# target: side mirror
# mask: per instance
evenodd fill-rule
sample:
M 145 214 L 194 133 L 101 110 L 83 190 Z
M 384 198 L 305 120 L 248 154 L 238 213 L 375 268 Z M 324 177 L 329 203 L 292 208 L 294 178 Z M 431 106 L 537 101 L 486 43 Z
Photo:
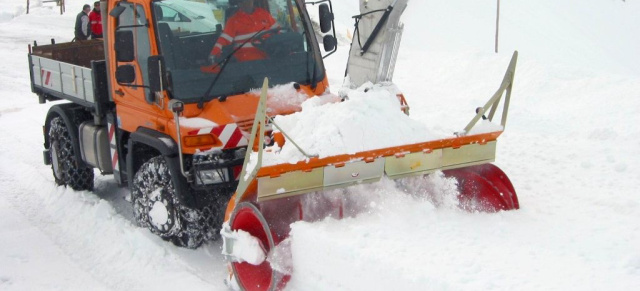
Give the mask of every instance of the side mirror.
M 334 16 L 329 6 L 325 3 L 326 4 L 321 4 L 319 7 L 319 13 L 320 29 L 322 33 L 326 33 L 331 30 L 332 26 L 332 23 L 334 19 Z
M 337 42 L 336 38 L 331 35 L 327 35 L 323 37 L 323 46 L 325 51 L 327 52 L 332 51 L 336 48 Z
M 132 65 L 121 65 L 116 68 L 115 77 L 116 77 L 116 81 L 120 84 L 129 84 L 134 83 L 136 78 L 135 71 L 135 67 Z
M 111 17 L 118 18 L 126 9 L 126 7 L 121 6 L 117 5 L 119 6 L 114 7 L 109 14 Z
M 165 90 L 166 82 L 166 71 L 165 64 L 163 56 L 150 56 L 147 61 L 148 67 L 148 72 L 149 84 L 150 90 L 152 94 Z
M 116 60 L 119 62 L 130 62 L 135 60 L 134 45 L 134 41 L 133 32 L 129 30 L 122 30 L 116 32 L 115 42 Z

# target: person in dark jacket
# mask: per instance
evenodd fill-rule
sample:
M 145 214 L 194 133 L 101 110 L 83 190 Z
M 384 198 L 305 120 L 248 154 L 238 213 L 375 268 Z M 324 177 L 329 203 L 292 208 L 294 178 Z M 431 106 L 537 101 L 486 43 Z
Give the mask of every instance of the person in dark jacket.
M 74 32 L 75 36 L 75 40 L 79 41 L 83 40 L 87 40 L 91 34 L 90 21 L 89 17 L 89 13 L 91 9 L 90 5 L 85 4 L 82 11 L 77 15 L 75 25 L 75 30 Z
M 97 1 L 94 4 L 94 9 L 90 12 L 89 17 L 89 18 L 91 25 L 91 37 L 92 39 L 101 38 L 103 37 L 102 25 L 100 7 L 100 3 L 101 2 Z

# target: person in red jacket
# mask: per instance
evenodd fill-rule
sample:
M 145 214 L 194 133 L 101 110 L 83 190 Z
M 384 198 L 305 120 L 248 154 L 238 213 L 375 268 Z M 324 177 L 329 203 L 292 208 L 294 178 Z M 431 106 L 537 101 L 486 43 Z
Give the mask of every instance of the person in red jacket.
M 271 15 L 267 10 L 254 6 L 254 0 L 238 0 L 239 10 L 227 20 L 226 25 L 211 52 L 212 58 L 219 60 L 224 46 L 233 45 L 234 49 L 243 46 L 233 55 L 239 61 L 248 61 L 265 59 L 267 57 L 266 53 L 253 46 L 251 42 L 244 43 L 260 31 L 265 31 L 279 28 L 279 26 Z
M 91 29 L 91 35 L 92 39 L 101 38 L 103 37 L 103 33 L 102 26 L 100 8 L 100 3 L 101 2 L 97 1 L 94 4 L 94 9 L 90 12 L 89 17 Z

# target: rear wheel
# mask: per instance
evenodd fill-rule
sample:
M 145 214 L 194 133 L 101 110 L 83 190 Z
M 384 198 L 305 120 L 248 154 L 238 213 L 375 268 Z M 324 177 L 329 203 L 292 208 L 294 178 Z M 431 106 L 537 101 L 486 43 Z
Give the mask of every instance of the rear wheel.
M 205 211 L 194 209 L 181 205 L 177 197 L 177 193 L 171 178 L 171 174 L 165 160 L 162 156 L 156 156 L 143 164 L 133 178 L 132 197 L 134 216 L 138 224 L 149 229 L 153 233 L 158 235 L 164 239 L 172 242 L 178 246 L 190 248 L 197 248 L 208 238 L 206 223 L 207 219 Z
M 81 161 L 77 161 L 73 145 L 73 141 L 66 125 L 61 117 L 56 117 L 50 120 L 48 136 L 50 143 L 50 152 L 52 164 L 52 170 L 55 181 L 58 185 L 66 185 L 75 190 L 90 190 L 93 188 L 94 176 L 93 169 L 87 166 Z

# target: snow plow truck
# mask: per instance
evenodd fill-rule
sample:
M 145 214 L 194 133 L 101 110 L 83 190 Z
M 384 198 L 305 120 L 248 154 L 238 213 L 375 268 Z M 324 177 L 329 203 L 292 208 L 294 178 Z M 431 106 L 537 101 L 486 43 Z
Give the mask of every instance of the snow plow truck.
M 265 146 L 295 144 L 295 138 L 280 128 L 273 118 L 302 111 L 299 104 L 269 101 L 278 97 L 272 86 L 287 86 L 310 99 L 330 95 L 339 103 L 346 98 L 331 94 L 323 59 L 338 50 L 331 0 L 251 0 L 254 6 L 268 12 L 277 23 L 250 34 L 237 36 L 213 58 L 212 51 L 220 38 L 228 37 L 225 28 L 244 0 L 189 1 L 185 0 L 101 0 L 104 39 L 29 46 L 28 56 L 32 90 L 41 102 L 68 100 L 51 106 L 44 123 L 44 163 L 51 166 L 55 183 L 77 190 L 92 190 L 96 173 L 113 176 L 118 185 L 129 188 L 135 222 L 164 239 L 182 247 L 195 248 L 207 241 L 221 236 L 230 271 L 230 283 L 244 290 L 281 290 L 292 276 L 274 268 L 266 258 L 288 237 L 291 223 L 302 220 L 313 221 L 329 216 L 339 218 L 349 212 L 348 205 L 335 201 L 303 208 L 303 200 L 327 190 L 374 182 L 386 177 L 393 179 L 425 175 L 438 171 L 456 179 L 461 208 L 471 211 L 496 211 L 518 209 L 519 205 L 514 188 L 507 176 L 494 164 L 497 139 L 505 127 L 517 57 L 515 52 L 498 90 L 483 106 L 476 108 L 468 125 L 448 138 L 324 157 L 308 155 L 301 161 L 262 165 Z M 409 0 L 359 0 L 361 14 L 354 17 L 356 24 L 347 67 L 348 86 L 356 87 L 366 82 L 391 83 L 402 30 L 399 20 Z M 237 246 L 243 243 L 239 234 L 247 235 L 255 242 L 259 260 L 248 261 L 237 253 Z M 501 130 L 472 134 L 472 128 L 481 119 L 493 120 L 498 110 L 502 110 Z M 264 57 L 248 61 L 237 56 L 245 49 L 259 50 Z M 408 106 L 402 94 L 397 93 L 399 109 L 408 114 Z

